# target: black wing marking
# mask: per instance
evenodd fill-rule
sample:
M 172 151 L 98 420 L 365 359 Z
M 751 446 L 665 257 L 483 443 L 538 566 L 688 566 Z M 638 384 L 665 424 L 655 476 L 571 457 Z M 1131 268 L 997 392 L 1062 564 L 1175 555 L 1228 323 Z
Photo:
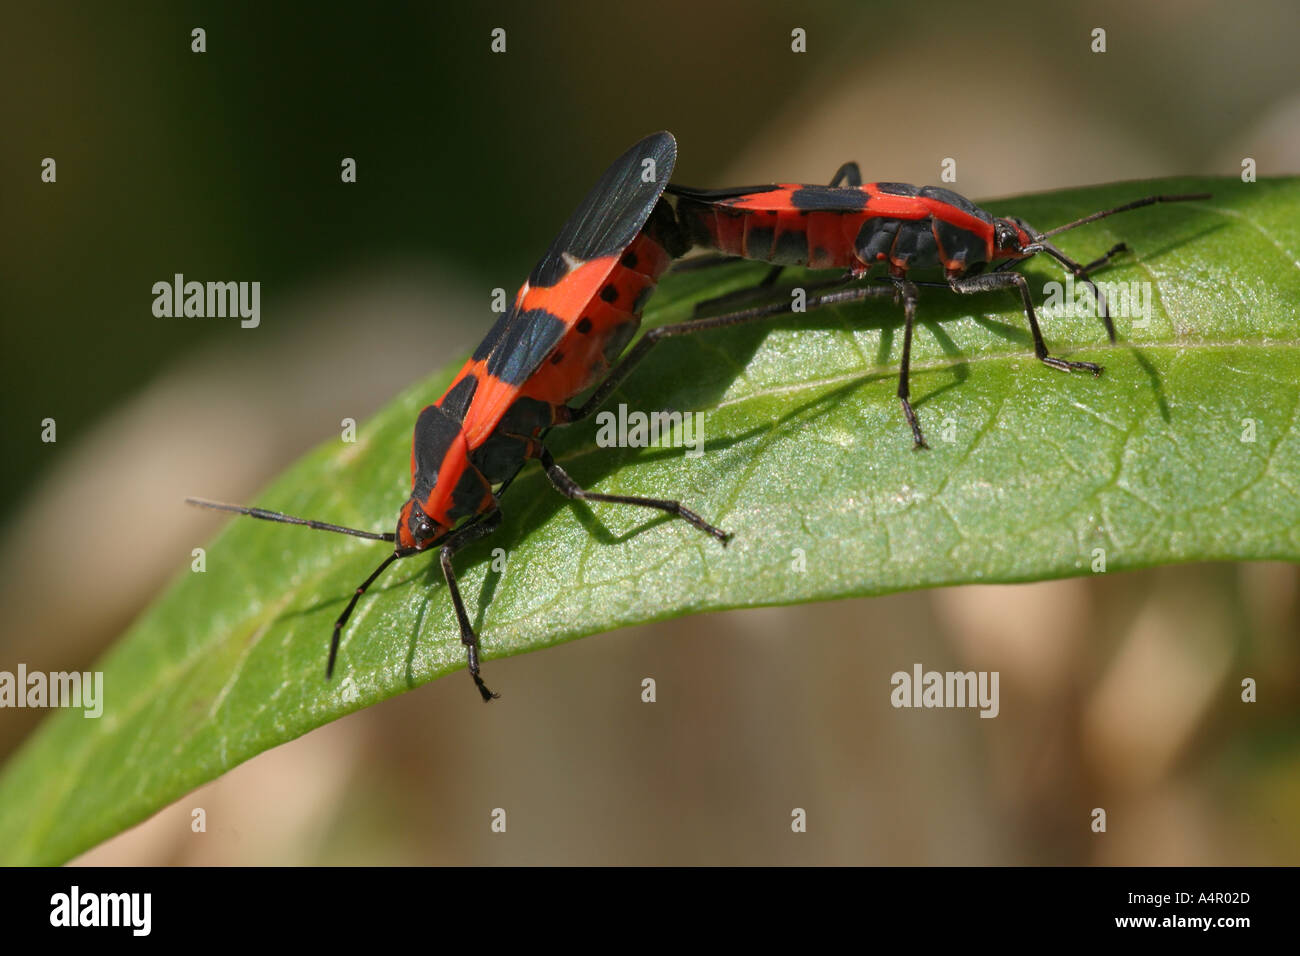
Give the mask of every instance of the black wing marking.
M 510 385 L 523 385 L 562 339 L 568 327 L 564 320 L 543 309 L 511 310 L 500 338 L 486 362 L 487 373 Z
M 926 186 L 919 189 L 919 196 L 934 199 L 952 206 L 976 218 L 988 223 L 993 223 L 992 215 L 976 205 L 964 196 L 942 187 Z
M 529 284 L 534 287 L 553 287 L 570 271 L 574 264 L 621 253 L 633 240 L 645 224 L 670 178 L 676 160 L 676 141 L 670 133 L 663 131 L 647 136 L 629 149 L 608 168 L 563 227 L 529 277 Z M 643 182 L 644 161 L 648 159 L 654 159 L 654 181 Z
M 856 212 L 864 208 L 870 197 L 857 186 L 831 186 L 805 185 L 792 190 L 792 202 L 795 209 L 809 211 Z M 670 195 L 703 203 L 712 203 L 768 193 L 787 187 L 777 185 L 734 187 L 708 190 L 691 188 L 670 183 L 666 190 Z
M 743 197 L 749 195 L 767 193 L 783 187 L 771 184 L 755 186 L 748 186 L 713 189 L 699 189 L 681 185 L 671 182 L 666 189 L 669 194 L 690 199 L 706 202 Z
M 858 187 L 802 186 L 792 192 L 791 199 L 794 208 L 803 211 L 817 211 L 847 213 L 860 211 L 865 208 L 870 196 Z

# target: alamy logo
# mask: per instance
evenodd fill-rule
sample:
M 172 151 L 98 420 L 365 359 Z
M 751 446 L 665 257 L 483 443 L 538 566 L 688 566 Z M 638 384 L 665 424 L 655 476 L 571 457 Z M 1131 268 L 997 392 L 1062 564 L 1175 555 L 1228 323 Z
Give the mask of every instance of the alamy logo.
M 85 718 L 99 718 L 103 711 L 103 672 L 28 672 L 25 663 L 19 663 L 17 673 L 0 670 L 0 707 L 54 707 L 83 708 Z
M 596 442 L 599 447 L 685 447 L 687 456 L 692 458 L 702 456 L 704 449 L 704 412 L 657 412 L 628 411 L 627 404 L 619 404 L 616 411 L 602 411 L 595 416 L 598 427 Z
M 78 885 L 72 885 L 69 893 L 56 893 L 51 898 L 50 925 L 56 927 L 131 927 L 134 936 L 148 936 L 151 931 L 151 894 L 147 892 L 121 893 L 81 893 Z
M 995 718 L 999 712 L 999 672 L 951 672 L 923 671 L 922 665 L 917 663 L 910 674 L 904 671 L 895 672 L 891 677 L 891 705 L 896 708 L 980 708 L 980 718 Z
M 1053 280 L 1044 284 L 1044 300 L 1040 311 L 1047 317 L 1074 317 L 1087 318 L 1100 317 L 1101 313 L 1097 297 L 1088 283 L 1075 281 L 1074 276 L 1066 275 L 1064 283 Z M 1150 320 L 1153 297 L 1153 290 L 1150 282 L 1101 282 L 1094 283 L 1105 300 L 1110 317 L 1133 319 L 1133 327 L 1144 328 Z
M 152 290 L 154 295 L 153 314 L 157 317 L 205 317 L 212 318 L 239 317 L 242 328 L 256 328 L 260 323 L 260 281 L 225 282 L 211 281 L 204 283 L 196 281 L 185 281 L 183 274 L 177 273 L 171 283 L 164 280 L 154 283 Z

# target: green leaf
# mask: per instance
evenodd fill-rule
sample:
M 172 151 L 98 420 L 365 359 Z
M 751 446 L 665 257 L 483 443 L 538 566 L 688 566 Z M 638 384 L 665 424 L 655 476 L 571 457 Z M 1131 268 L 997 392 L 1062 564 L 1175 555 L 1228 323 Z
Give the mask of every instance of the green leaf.
M 551 434 L 555 456 L 582 485 L 605 492 L 676 497 L 736 535 L 727 549 L 682 523 L 637 508 L 569 503 L 530 465 L 504 496 L 504 526 L 457 558 L 463 592 L 482 637 L 488 683 L 498 690 L 490 660 L 641 622 L 731 607 L 792 603 L 958 583 L 1023 581 L 1091 573 L 1103 555 L 1107 572 L 1189 560 L 1300 559 L 1300 338 L 1300 182 L 1177 181 L 1113 185 L 988 204 L 1045 228 L 1151 192 L 1213 191 L 1213 200 L 1133 211 L 1058 237 L 1064 251 L 1085 262 L 1122 240 L 1134 251 L 1101 276 L 1112 282 L 1148 283 L 1154 301 L 1147 328 L 1119 318 L 1120 344 L 1109 346 L 1097 318 L 1043 315 L 1044 333 L 1054 354 L 1103 362 L 1104 376 L 1057 373 L 1034 360 L 1023 315 L 1010 292 L 963 297 L 923 288 L 913 352 L 912 395 L 933 450 L 915 453 L 895 395 L 901 314 L 888 300 L 816 311 L 662 344 L 610 404 L 704 412 L 705 453 L 691 458 L 680 449 L 603 449 L 593 420 Z M 348 713 L 448 673 L 457 673 L 449 692 L 474 697 L 446 590 L 434 559 L 424 556 L 394 565 L 361 603 L 345 635 L 335 679 L 323 675 L 330 626 L 356 587 L 386 552 L 382 544 L 234 518 L 207 550 L 207 573 L 178 572 L 178 580 L 102 662 L 108 704 L 99 721 L 69 710 L 52 715 L 7 766 L 0 784 L 0 863 L 51 863 L 66 860 L 254 755 Z M 389 530 L 406 495 L 410 431 L 418 409 L 441 393 L 459 362 L 409 389 L 361 429 L 356 445 L 327 442 L 292 468 L 260 497 L 261 506 L 363 528 Z M 747 264 L 669 277 L 651 302 L 647 323 L 683 320 L 697 299 L 750 284 L 765 270 Z M 1041 256 L 1024 267 L 1038 302 L 1061 270 Z M 492 570 L 492 548 L 509 549 L 505 573 Z

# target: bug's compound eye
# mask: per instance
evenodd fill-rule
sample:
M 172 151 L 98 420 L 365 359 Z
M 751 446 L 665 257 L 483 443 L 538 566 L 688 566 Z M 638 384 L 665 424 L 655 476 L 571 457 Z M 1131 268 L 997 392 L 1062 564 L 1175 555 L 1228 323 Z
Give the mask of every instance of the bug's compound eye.
M 1023 232 L 1012 220 L 997 219 L 994 226 L 994 236 L 997 250 L 1002 253 L 1013 253 L 1020 252 L 1023 247 L 1022 238 Z
M 411 502 L 404 508 L 398 527 L 398 541 L 400 546 L 407 549 L 422 549 L 428 546 L 443 532 L 439 524 L 423 512 L 417 503 Z

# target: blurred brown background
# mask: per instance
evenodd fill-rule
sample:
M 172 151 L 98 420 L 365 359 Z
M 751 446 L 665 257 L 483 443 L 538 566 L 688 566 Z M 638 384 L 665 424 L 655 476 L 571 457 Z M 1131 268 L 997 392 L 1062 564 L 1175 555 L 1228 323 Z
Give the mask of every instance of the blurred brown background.
M 86 669 L 217 526 L 178 503 L 189 492 L 242 501 L 349 415 L 361 421 L 404 385 L 462 355 L 489 325 L 489 289 L 514 290 L 598 171 L 643 133 L 667 127 L 679 138 L 678 180 L 699 185 L 826 179 L 844 159 L 858 159 L 868 179 L 937 182 L 942 158 L 957 158 L 959 191 L 976 198 L 1104 181 L 1188 173 L 1235 175 L 1249 155 L 1263 177 L 1300 171 L 1300 9 L 1290 2 L 1046 5 L 1042 4 L 672 3 L 498 4 L 483 12 L 430 5 L 359 11 L 354 5 L 139 4 L 123 10 L 10 9 L 0 40 L 0 171 L 4 184 L 0 296 L 5 464 L 0 510 L 0 669 Z M 436 682 L 258 757 L 84 859 L 128 863 L 1197 863 L 1300 862 L 1300 574 L 1293 565 L 1187 567 L 1016 587 L 973 587 L 816 606 L 735 612 L 622 631 L 490 665 L 519 706 L 482 707 L 463 678 Z M 936 670 L 995 669 L 1002 673 L 1002 715 L 891 709 L 888 676 L 917 662 Z M 150 286 L 173 275 L 262 281 L 262 327 L 242 331 L 235 320 L 155 320 Z M 20 743 L 39 714 L 0 710 L 0 755 Z M 338 184 L 341 157 L 358 159 L 358 184 Z M 659 703 L 639 703 L 641 677 L 658 679 Z M 1260 703 L 1240 704 L 1239 681 L 1258 679 Z M 1109 833 L 1089 833 L 1089 811 L 1108 809 Z M 507 29 L 507 54 L 488 53 L 490 29 Z M 790 833 L 791 808 L 808 810 L 808 834 Z M 190 833 L 190 808 L 207 809 L 208 833 Z M 508 810 L 508 833 L 488 832 L 493 807 Z M 58 184 L 39 182 L 43 157 L 58 160 Z M 38 440 L 44 417 L 58 420 L 58 444 Z M 1089 52 L 1092 28 L 1107 29 L 1107 53 Z M 207 30 L 207 54 L 189 52 L 193 27 Z M 808 53 L 790 52 L 792 28 L 807 30 Z

